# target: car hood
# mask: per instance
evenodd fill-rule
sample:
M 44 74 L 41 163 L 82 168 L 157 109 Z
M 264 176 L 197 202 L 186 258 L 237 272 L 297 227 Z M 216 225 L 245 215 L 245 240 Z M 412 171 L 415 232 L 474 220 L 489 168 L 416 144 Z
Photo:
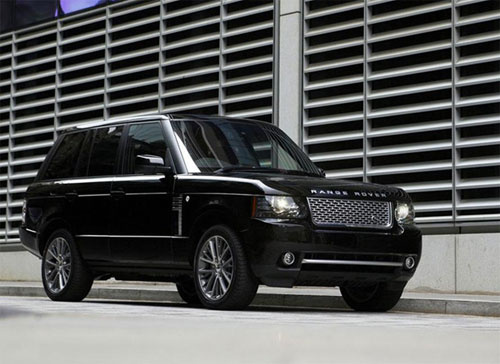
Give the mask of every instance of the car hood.
M 282 194 L 307 197 L 315 196 L 318 197 L 326 197 L 357 198 L 362 199 L 366 198 L 373 199 L 391 200 L 400 199 L 405 200 L 409 199 L 408 194 L 399 188 L 376 184 L 347 180 L 326 178 L 322 177 L 301 176 L 284 174 L 275 174 L 244 172 L 234 172 L 221 175 L 222 179 L 225 176 L 230 178 L 247 179 L 253 181 L 259 181 L 259 184 L 264 185 L 263 192 L 270 194 Z

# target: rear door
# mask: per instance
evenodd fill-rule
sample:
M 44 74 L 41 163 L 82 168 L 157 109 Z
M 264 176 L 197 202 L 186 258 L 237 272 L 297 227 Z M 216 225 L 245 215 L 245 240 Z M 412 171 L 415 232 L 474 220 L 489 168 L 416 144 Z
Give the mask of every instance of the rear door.
M 110 193 L 111 183 L 118 169 L 118 150 L 123 133 L 124 126 L 110 126 L 98 128 L 92 131 L 80 154 L 80 158 L 76 167 L 76 175 L 66 187 L 67 192 L 73 200 L 72 218 L 75 229 L 75 237 L 79 245 L 84 258 L 96 262 L 109 262 L 109 237 L 111 206 L 111 197 Z
M 115 178 L 111 187 L 112 203 L 112 217 L 110 238 L 111 258 L 116 263 L 137 265 L 152 264 L 160 266 L 171 262 L 173 256 L 171 242 L 172 231 L 170 222 L 171 218 L 173 177 L 167 177 L 159 171 L 159 167 L 165 167 L 170 165 L 163 128 L 159 122 L 129 124 L 122 152 L 123 174 Z

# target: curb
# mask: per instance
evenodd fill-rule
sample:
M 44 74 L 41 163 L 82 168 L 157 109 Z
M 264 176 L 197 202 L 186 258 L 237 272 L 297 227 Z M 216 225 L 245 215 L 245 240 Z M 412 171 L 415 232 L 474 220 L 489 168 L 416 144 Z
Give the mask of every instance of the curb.
M 500 301 L 484 299 L 477 299 L 445 298 L 425 297 L 424 293 L 418 297 L 403 297 L 392 311 L 423 313 L 448 314 L 500 317 Z M 289 294 L 279 293 L 259 292 L 253 302 L 253 306 L 265 306 L 320 309 L 333 309 L 350 310 L 339 294 L 324 294 L 320 293 L 310 294 L 293 293 Z M 86 299 L 120 300 L 131 301 L 163 301 L 177 303 L 183 302 L 177 293 L 175 286 L 170 285 L 152 286 L 144 288 L 94 286 Z M 36 285 L 30 285 L 2 284 L 0 288 L 0 296 L 42 297 L 46 297 L 43 287 Z

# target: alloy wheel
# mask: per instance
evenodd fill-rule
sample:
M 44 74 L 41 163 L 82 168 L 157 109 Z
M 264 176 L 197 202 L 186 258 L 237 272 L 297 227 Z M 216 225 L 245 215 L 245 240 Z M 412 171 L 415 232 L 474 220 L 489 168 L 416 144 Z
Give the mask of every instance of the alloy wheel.
M 220 300 L 226 295 L 230 288 L 233 278 L 233 256 L 230 245 L 225 238 L 219 235 L 215 235 L 208 238 L 204 243 L 198 254 L 197 271 L 197 277 L 203 296 L 209 300 L 216 301 Z
M 48 289 L 53 293 L 59 293 L 67 286 L 71 272 L 71 251 L 67 240 L 62 237 L 57 237 L 51 241 L 47 249 L 44 262 L 44 274 Z

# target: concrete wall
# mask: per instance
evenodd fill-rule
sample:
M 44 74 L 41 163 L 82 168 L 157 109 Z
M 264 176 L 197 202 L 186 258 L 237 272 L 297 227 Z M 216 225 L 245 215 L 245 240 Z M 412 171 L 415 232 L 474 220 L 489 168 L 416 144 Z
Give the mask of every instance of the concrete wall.
M 37 281 L 41 280 L 41 268 L 40 259 L 29 253 L 24 251 L 16 251 L 14 252 L 7 251 L 3 252 L 0 252 L 0 280 L 13 281 Z
M 436 235 L 424 235 L 422 259 L 416 274 L 407 286 L 407 290 L 411 291 L 428 292 L 500 294 L 500 233 L 492 233 L 490 234 Z M 40 281 L 40 260 L 26 252 L 0 252 L 0 280 L 33 281 Z
M 472 293 L 500 293 L 500 233 L 486 233 L 484 234 L 440 235 L 428 235 L 423 237 L 423 249 L 421 263 L 415 275 L 407 286 L 407 290 L 426 292 Z

